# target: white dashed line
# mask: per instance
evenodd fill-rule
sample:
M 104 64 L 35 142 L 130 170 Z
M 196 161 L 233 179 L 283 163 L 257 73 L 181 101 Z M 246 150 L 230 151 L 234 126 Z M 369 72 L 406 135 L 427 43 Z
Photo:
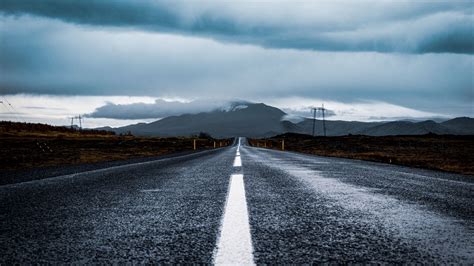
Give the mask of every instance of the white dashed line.
M 236 156 L 234 162 L 233 166 L 236 167 L 241 167 L 242 165 L 241 158 L 240 156 Z
M 242 174 L 233 174 L 231 177 L 229 191 L 225 208 L 220 235 L 218 239 L 216 248 L 214 254 L 214 265 L 254 265 L 253 250 L 250 231 L 249 219 L 246 200 L 244 182 Z
M 240 154 L 240 150 L 241 140 L 239 137 L 238 141 L 238 145 L 237 148 L 236 155 L 233 166 L 236 167 L 241 167 L 242 165 Z

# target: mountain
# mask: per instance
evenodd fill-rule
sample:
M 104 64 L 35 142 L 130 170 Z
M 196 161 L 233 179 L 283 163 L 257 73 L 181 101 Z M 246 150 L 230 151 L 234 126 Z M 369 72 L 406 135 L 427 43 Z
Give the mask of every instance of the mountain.
M 464 117 L 459 117 L 439 123 L 432 120 L 428 120 L 419 122 L 403 121 L 377 122 L 340 121 L 335 121 L 331 120 L 325 121 L 326 132 L 327 136 L 339 136 L 353 134 L 376 136 L 399 135 L 414 135 L 435 134 L 442 135 L 446 134 L 459 135 L 474 135 L 474 118 Z M 312 134 L 313 120 L 311 119 L 307 119 L 297 124 L 300 130 L 292 130 L 291 132 L 306 134 Z M 316 120 L 315 125 L 315 135 L 323 136 L 323 122 L 320 120 Z
M 325 120 L 326 134 L 328 136 L 341 136 L 351 134 L 361 134 L 362 131 L 375 126 L 383 123 L 377 122 L 367 122 L 349 121 Z M 292 131 L 290 132 L 298 133 L 307 134 L 311 135 L 313 128 L 313 119 L 305 119 L 297 124 L 299 131 Z M 314 124 L 315 131 L 315 135 L 320 136 L 324 135 L 323 124 L 323 120 L 316 120 Z
M 428 134 L 432 133 L 441 135 L 446 134 L 451 134 L 455 133 L 442 125 L 435 122 L 431 120 L 416 123 L 405 121 L 398 121 L 388 122 L 372 127 L 363 130 L 358 134 L 374 136 L 397 135 L 421 135 Z
M 465 117 L 459 117 L 441 123 L 443 126 L 460 135 L 473 134 L 474 130 L 474 120 L 473 118 Z
M 418 135 L 429 134 L 431 133 L 441 135 L 445 134 L 460 135 L 474 135 L 474 118 L 460 117 L 438 123 L 432 120 L 430 120 L 419 122 L 397 121 L 383 123 L 362 131 L 358 134 L 375 136 L 394 135 Z
M 137 124 L 114 129 L 117 133 L 131 132 L 135 135 L 156 136 L 185 136 L 198 134 L 202 132 L 208 133 L 214 137 L 223 137 L 242 136 L 257 137 L 270 136 L 295 129 L 295 125 L 286 121 L 282 122 L 281 119 L 286 113 L 277 108 L 266 105 L 262 103 L 234 103 L 232 107 L 228 110 L 218 110 L 195 114 L 186 114 L 178 116 L 171 116 L 148 124 L 144 123 Z
M 260 103 L 235 102 L 226 110 L 217 110 L 195 114 L 185 114 L 178 116 L 172 116 L 150 123 L 141 123 L 118 128 L 100 128 L 104 130 L 111 130 L 117 133 L 125 133 L 130 132 L 135 135 L 150 136 L 183 136 L 196 135 L 201 132 L 205 132 L 216 138 L 237 136 L 258 137 L 267 137 L 289 132 L 308 134 L 312 134 L 313 124 L 313 119 L 305 119 L 298 123 L 283 120 L 286 113 L 277 108 Z M 369 122 L 326 120 L 325 124 L 327 136 L 338 136 L 354 134 L 377 136 L 394 135 L 420 135 L 432 133 L 437 134 L 454 134 L 463 135 L 474 134 L 474 118 L 460 117 L 439 123 L 432 120 L 418 122 L 412 121 Z M 324 135 L 322 120 L 315 120 L 315 134 L 319 136 Z

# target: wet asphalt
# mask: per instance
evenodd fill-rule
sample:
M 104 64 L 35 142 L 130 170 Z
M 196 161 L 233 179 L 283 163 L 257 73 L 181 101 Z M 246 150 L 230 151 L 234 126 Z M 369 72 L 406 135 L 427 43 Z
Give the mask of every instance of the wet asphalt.
M 232 147 L 159 160 L 120 166 L 27 182 L 0 186 L 0 264 L 29 263 L 212 263 L 226 200 L 230 175 L 243 172 L 255 264 L 269 264 L 339 262 L 378 263 L 474 263 L 474 178 L 467 176 L 353 160 L 321 157 L 241 146 L 242 167 L 232 167 L 237 149 Z
M 137 165 L 126 166 L 108 171 L 88 173 L 71 177 L 59 177 L 0 187 L 0 197 L 1 229 L 0 240 L 1 264 L 22 263 L 173 263 L 193 262 L 198 263 L 212 263 L 212 256 L 225 201 L 233 157 L 229 149 L 213 152 L 205 152 L 198 156 L 187 156 Z

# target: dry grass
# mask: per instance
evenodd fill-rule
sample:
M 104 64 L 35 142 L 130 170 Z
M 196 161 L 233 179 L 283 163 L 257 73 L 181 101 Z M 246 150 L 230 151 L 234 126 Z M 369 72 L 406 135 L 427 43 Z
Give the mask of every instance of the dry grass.
M 448 135 L 442 136 L 434 135 L 412 136 L 385 136 L 381 137 L 361 136 L 323 137 L 312 137 L 307 135 L 293 134 L 285 134 L 271 138 L 258 140 L 258 139 L 249 140 L 252 145 L 276 149 L 281 149 L 281 141 L 285 139 L 285 149 L 287 150 L 300 152 L 324 156 L 348 158 L 380 162 L 422 168 L 432 169 L 464 174 L 474 175 L 474 136 L 456 136 Z
M 168 138 L 151 138 L 128 136 L 117 136 L 109 133 L 97 131 L 79 131 L 60 128 L 55 127 L 23 128 L 28 124 L 12 127 L 6 127 L 0 122 L 0 170 L 18 170 L 42 167 L 111 161 L 164 155 L 173 153 L 193 150 L 193 140 L 197 139 L 197 150 L 212 149 L 216 140 L 217 147 L 232 144 L 230 139 L 215 140 L 208 138 L 186 138 L 182 137 Z

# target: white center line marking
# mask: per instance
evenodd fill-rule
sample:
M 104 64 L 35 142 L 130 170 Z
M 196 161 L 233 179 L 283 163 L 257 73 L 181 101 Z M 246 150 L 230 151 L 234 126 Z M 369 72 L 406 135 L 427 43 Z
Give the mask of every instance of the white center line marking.
M 238 142 L 238 143 L 236 155 L 233 166 L 236 167 L 241 167 L 242 165 L 240 154 L 240 149 L 241 141 L 239 137 Z
M 236 167 L 241 167 L 242 165 L 241 158 L 240 156 L 236 156 L 234 162 L 233 166 Z
M 229 265 L 233 264 L 238 265 L 254 265 L 253 250 L 251 238 L 249 220 L 245 192 L 244 182 L 242 174 L 233 174 L 231 177 L 229 191 L 224 213 L 220 235 L 214 254 L 214 265 Z

